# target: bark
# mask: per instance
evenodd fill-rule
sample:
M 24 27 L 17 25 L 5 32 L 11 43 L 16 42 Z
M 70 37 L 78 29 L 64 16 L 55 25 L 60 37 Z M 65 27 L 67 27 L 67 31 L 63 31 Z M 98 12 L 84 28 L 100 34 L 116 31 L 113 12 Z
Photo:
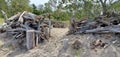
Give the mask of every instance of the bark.
M 100 0 L 102 7 L 103 15 L 106 15 L 107 11 L 107 7 L 106 2 L 108 0 Z

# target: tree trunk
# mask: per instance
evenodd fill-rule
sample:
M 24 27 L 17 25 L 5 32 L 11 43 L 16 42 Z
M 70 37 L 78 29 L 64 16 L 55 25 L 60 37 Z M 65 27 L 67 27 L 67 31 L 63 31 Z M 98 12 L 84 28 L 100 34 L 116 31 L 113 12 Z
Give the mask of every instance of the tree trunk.
M 106 5 L 104 5 L 102 6 L 103 10 L 103 15 L 106 15 L 107 13 L 107 9 Z
M 106 1 L 108 0 L 100 0 L 102 7 L 103 15 L 106 15 L 107 11 Z

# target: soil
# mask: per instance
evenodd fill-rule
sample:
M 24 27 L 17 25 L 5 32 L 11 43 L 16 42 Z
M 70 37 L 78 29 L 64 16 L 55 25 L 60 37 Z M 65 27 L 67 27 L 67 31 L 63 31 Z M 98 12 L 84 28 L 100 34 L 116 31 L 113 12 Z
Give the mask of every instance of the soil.
M 120 41 L 118 37 L 117 39 L 119 40 L 117 41 L 115 40 L 116 38 L 114 40 L 113 35 L 111 38 L 111 34 L 107 34 L 107 37 L 104 33 L 104 35 L 99 35 L 87 34 L 71 35 L 66 35 L 68 31 L 68 28 L 53 28 L 51 32 L 51 38 L 50 36 L 49 41 L 45 41 L 44 43 L 40 43 L 39 46 L 34 48 L 35 49 L 27 50 L 23 48 L 23 49 L 12 48 L 10 42 L 11 44 L 11 41 L 9 37 L 5 37 L 5 33 L 1 34 L 0 35 L 0 57 L 120 57 L 120 49 L 119 44 L 113 44 L 113 42 L 115 43 Z M 99 39 L 103 40 L 103 41 L 108 43 L 104 49 L 104 47 L 100 48 L 99 47 L 94 49 L 91 49 L 90 43 L 95 40 L 97 39 Z M 79 40 L 81 42 L 81 46 L 82 46 L 79 50 L 73 49 L 72 44 L 77 40 Z M 64 39 L 68 39 L 68 44 L 66 49 L 64 49 Z

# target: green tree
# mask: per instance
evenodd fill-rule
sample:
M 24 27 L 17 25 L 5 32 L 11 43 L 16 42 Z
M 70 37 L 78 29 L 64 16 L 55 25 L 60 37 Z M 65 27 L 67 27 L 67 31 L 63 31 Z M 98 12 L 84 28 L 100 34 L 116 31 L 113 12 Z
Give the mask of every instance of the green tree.
M 110 11 L 114 11 L 119 12 L 120 10 L 120 0 L 118 0 L 114 2 L 111 1 L 110 5 L 108 10 Z
M 0 12 L 2 10 L 6 12 L 7 10 L 7 4 L 5 0 L 0 0 Z M 0 17 L 4 17 L 1 15 L 0 13 Z
M 69 12 L 65 12 L 60 10 L 56 10 L 56 12 L 55 10 L 53 14 L 52 14 L 55 20 L 64 21 L 69 20 L 70 19 L 69 14 Z
M 38 6 L 38 10 L 39 14 L 44 14 L 44 5 L 41 4 Z
M 32 9 L 29 4 L 30 1 L 28 0 L 10 0 L 10 11 L 11 15 L 18 13 L 16 12 L 28 11 L 32 11 Z
M 33 11 L 31 11 L 35 14 L 39 15 L 40 14 L 38 10 L 36 5 L 34 4 L 32 4 L 32 7 Z
M 51 13 L 52 12 L 52 8 L 50 3 L 45 3 L 44 12 L 45 13 Z

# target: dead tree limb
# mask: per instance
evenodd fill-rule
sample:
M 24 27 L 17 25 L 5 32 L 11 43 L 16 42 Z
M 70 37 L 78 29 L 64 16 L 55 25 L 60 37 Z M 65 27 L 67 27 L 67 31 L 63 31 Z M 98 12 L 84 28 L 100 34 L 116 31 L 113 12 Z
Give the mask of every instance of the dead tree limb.
M 8 18 L 6 14 L 2 9 L 1 11 L 5 19 L 5 23 L 7 23 Z

